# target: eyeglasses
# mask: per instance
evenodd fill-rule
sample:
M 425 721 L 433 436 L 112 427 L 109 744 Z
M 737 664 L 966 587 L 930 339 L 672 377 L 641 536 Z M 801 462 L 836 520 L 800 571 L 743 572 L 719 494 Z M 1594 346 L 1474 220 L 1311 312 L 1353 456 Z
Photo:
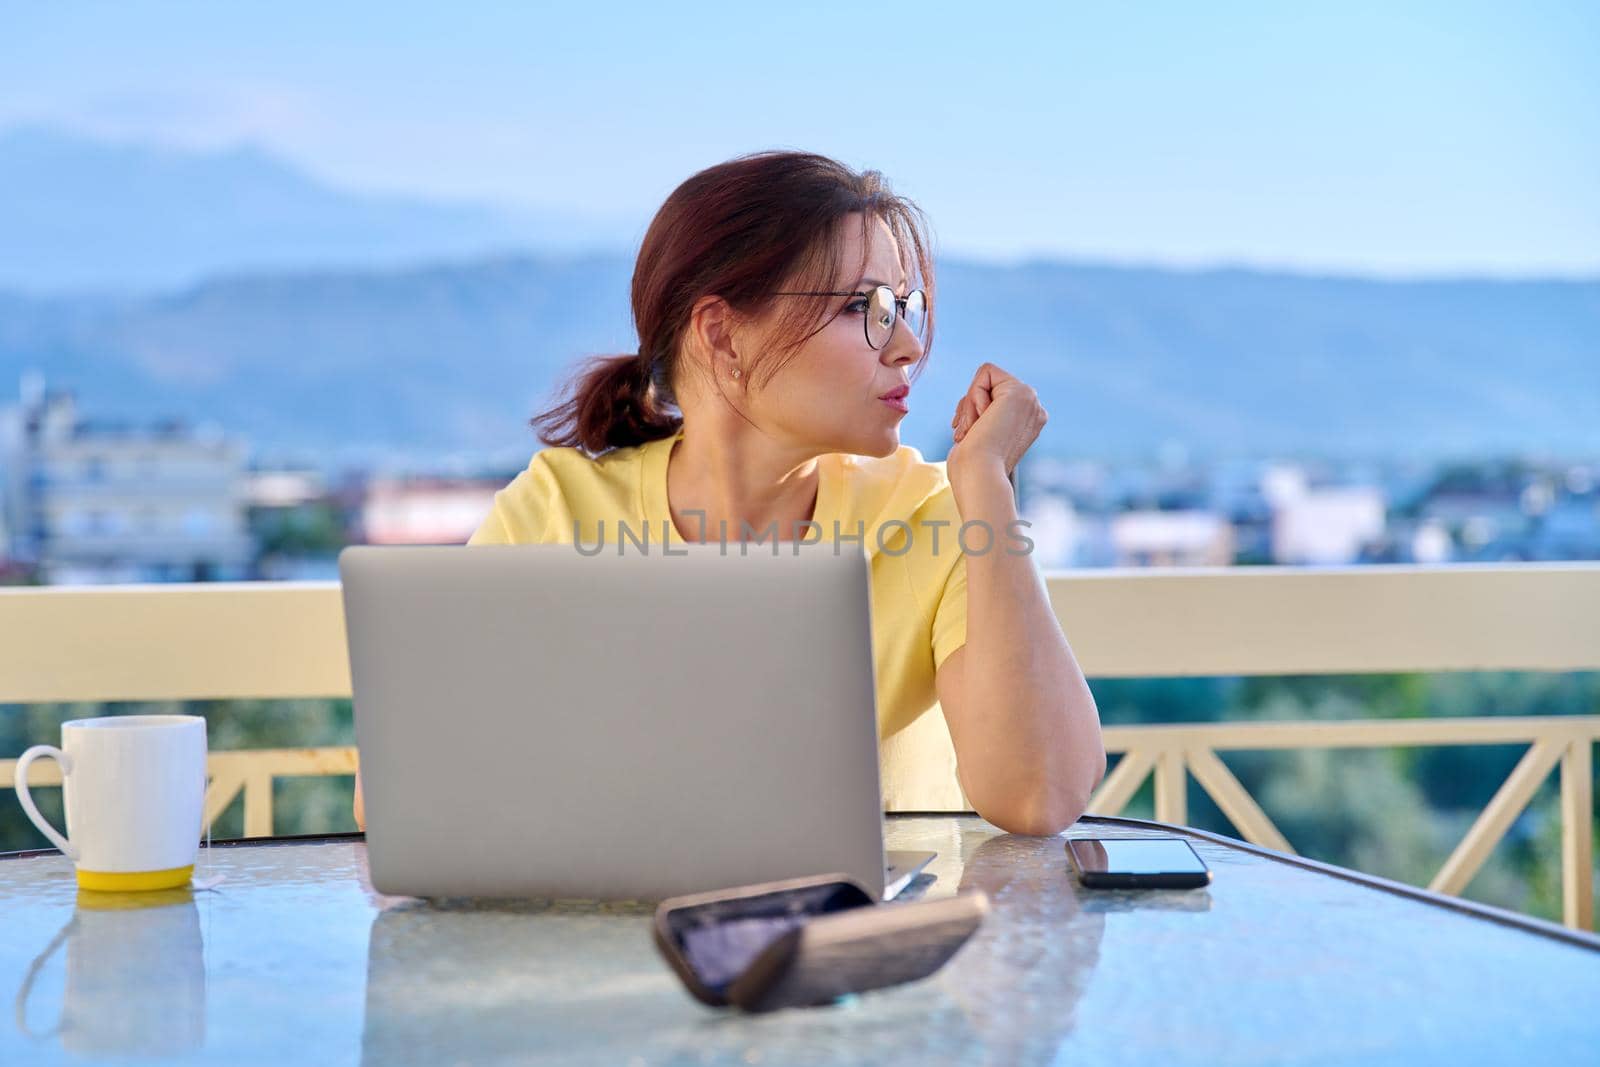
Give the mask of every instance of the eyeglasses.
M 922 289 L 911 290 L 905 298 L 897 298 L 891 286 L 883 285 L 867 291 L 778 292 L 775 296 L 851 296 L 864 298 L 846 305 L 845 311 L 865 311 L 864 330 L 868 344 L 875 350 L 881 350 L 887 346 L 892 337 L 898 319 L 904 317 L 919 342 L 925 340 L 928 318 L 927 297 Z

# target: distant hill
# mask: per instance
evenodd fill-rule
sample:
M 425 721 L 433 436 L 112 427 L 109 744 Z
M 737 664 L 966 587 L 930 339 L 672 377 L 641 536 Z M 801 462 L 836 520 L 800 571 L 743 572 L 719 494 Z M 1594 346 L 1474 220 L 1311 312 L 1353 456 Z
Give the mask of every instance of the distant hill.
M 1387 282 L 1232 271 L 1187 272 L 1044 263 L 1005 268 L 952 261 L 941 265 L 937 346 L 914 392 L 902 438 L 942 459 L 953 405 L 978 363 L 991 359 L 1036 386 L 1051 416 L 1040 453 L 1103 456 L 1142 452 L 1176 440 L 1201 453 L 1290 451 L 1422 457 L 1536 450 L 1600 455 L 1600 282 L 1542 281 Z M 0 298 L 0 399 L 25 367 L 42 369 L 53 384 L 77 389 L 86 412 L 143 419 L 174 415 L 214 421 L 269 451 L 297 451 L 320 458 L 382 453 L 424 462 L 459 451 L 524 459 L 536 446 L 525 420 L 578 356 L 635 349 L 626 306 L 631 260 L 604 256 L 504 257 L 406 270 L 263 274 L 222 279 L 144 300 Z
M 218 273 L 329 266 L 372 267 L 533 247 L 549 251 L 628 248 L 642 223 L 587 219 L 562 211 L 515 210 L 350 192 L 328 187 L 273 156 L 249 146 L 208 154 L 135 143 L 104 142 L 43 127 L 17 127 L 0 133 L 0 288 L 44 295 L 86 289 L 147 292 L 189 285 Z
M 0 399 L 26 367 L 78 392 L 85 412 L 141 420 L 174 416 L 213 421 L 269 452 L 302 451 L 327 460 L 371 455 L 424 464 L 454 452 L 524 458 L 535 445 L 525 421 L 581 355 L 635 349 L 627 305 L 632 225 L 341 191 L 251 147 L 210 154 L 105 142 L 34 126 L 0 133 Z M 1223 270 L 1192 272 L 1044 262 L 1009 267 L 942 261 L 935 355 L 914 392 L 902 436 L 933 458 L 944 456 L 952 407 L 979 362 L 993 360 L 1037 387 L 1052 417 L 1039 451 L 1065 455 L 1146 452 L 1173 440 L 1200 452 L 1293 451 L 1417 455 L 1539 449 L 1600 454 L 1600 281 L 1378 281 Z

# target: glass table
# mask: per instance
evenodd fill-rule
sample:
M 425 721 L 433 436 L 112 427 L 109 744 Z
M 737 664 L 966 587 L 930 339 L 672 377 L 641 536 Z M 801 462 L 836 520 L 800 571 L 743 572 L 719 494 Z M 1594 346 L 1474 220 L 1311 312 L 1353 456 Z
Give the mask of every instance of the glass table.
M 172 1062 L 752 1064 L 900 1063 L 920 1058 L 962 1064 L 1594 1063 L 1600 1047 L 1600 938 L 1178 827 L 1125 819 L 1084 818 L 1066 836 L 1187 835 L 1215 873 L 1202 890 L 1088 891 L 1075 884 L 1059 838 L 1009 837 L 971 816 L 891 816 L 886 829 L 890 848 L 936 850 L 939 856 L 906 892 L 929 898 L 981 887 L 994 907 L 976 936 L 933 978 L 822 1007 L 748 1016 L 700 1007 L 679 985 L 650 942 L 650 904 L 562 902 L 440 906 L 373 892 L 360 836 L 220 843 L 202 854 L 203 872 L 225 877 L 214 891 L 79 896 L 67 860 L 53 852 L 0 857 L 0 986 L 14 997 L 14 1019 L 0 1030 L 0 1063 Z

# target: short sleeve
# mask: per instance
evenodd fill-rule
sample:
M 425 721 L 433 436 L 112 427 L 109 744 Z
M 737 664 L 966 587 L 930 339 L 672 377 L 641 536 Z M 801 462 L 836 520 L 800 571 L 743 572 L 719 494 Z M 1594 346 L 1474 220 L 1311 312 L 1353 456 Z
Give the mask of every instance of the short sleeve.
M 500 514 L 499 493 L 485 518 L 466 543 L 469 546 L 494 545 L 504 545 L 513 543 Z
M 931 637 L 935 669 L 939 668 L 947 657 L 966 643 L 967 601 L 967 570 L 965 553 L 958 553 L 956 562 L 948 575 L 934 614 Z
M 496 492 L 490 511 L 468 542 L 468 546 L 542 543 L 546 538 L 546 522 L 560 493 L 560 487 L 541 453 L 504 488 Z

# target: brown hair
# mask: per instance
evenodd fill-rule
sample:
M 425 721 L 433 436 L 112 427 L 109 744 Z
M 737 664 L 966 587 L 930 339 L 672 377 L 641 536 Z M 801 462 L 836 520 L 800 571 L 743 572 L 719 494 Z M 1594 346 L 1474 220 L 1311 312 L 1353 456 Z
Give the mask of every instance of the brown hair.
M 530 420 L 544 445 L 578 447 L 593 456 L 611 448 L 633 446 L 674 434 L 683 422 L 672 389 L 680 348 L 695 302 L 709 293 L 722 297 L 739 315 L 756 316 L 772 306 L 774 293 L 782 290 L 837 291 L 855 282 L 843 277 L 839 262 L 845 217 L 859 212 L 864 229 L 874 217 L 887 223 L 896 239 L 907 276 L 928 293 L 929 317 L 923 355 L 911 374 L 918 375 L 931 348 L 934 286 L 930 241 L 922 212 L 913 202 L 893 194 L 877 170 L 856 172 L 825 156 L 791 151 L 767 151 L 742 156 L 700 171 L 677 187 L 657 212 L 643 240 L 632 279 L 631 303 L 641 349 L 635 354 L 591 357 L 567 382 L 564 400 Z M 830 304 L 796 299 L 776 324 L 777 349 L 790 355 L 778 362 L 764 356 L 746 372 L 766 370 L 760 382 L 767 383 L 805 342 L 840 313 L 821 318 Z

